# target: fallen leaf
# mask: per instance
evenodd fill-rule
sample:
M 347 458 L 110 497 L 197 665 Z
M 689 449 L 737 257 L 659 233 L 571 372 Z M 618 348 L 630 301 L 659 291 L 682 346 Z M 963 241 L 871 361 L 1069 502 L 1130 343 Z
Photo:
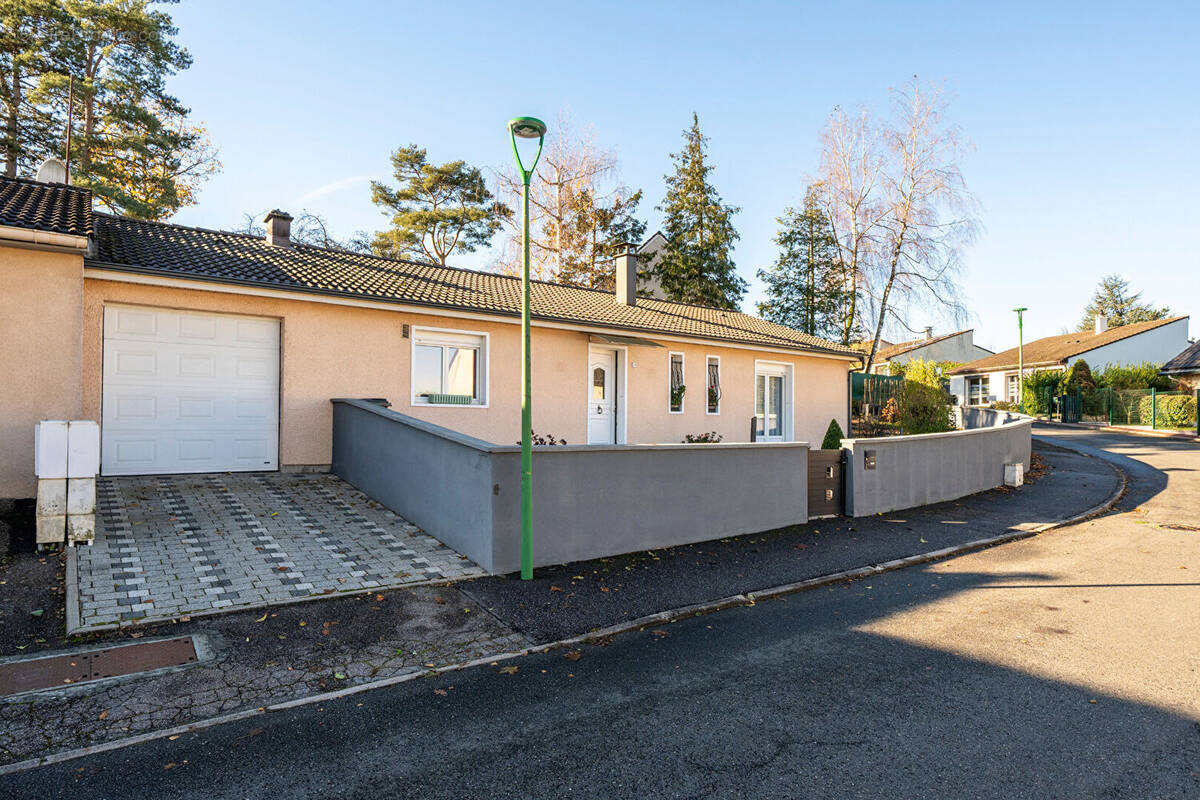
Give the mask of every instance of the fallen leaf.
M 667 631 L 663 629 L 655 629 L 651 630 L 651 634 L 659 638 L 665 637 L 669 635 Z
M 434 689 L 434 693 L 440 696 L 445 696 L 448 694 L 446 690 L 438 688 L 439 689 Z
M 555 585 L 551 585 L 549 590 L 552 592 L 560 592 L 565 591 L 560 587 Z
M 109 715 L 109 711 L 103 711 L 98 715 L 98 719 L 103 720 L 107 719 Z
M 37 609 L 30 612 L 32 616 L 37 617 L 41 617 L 44 613 L 44 609 Z
M 376 594 L 375 597 L 376 602 L 381 602 L 385 599 L 383 594 Z
M 265 622 L 268 618 L 269 614 L 268 612 L 264 612 L 263 616 L 255 620 L 256 623 L 260 623 Z
M 298 623 L 299 627 L 305 627 L 307 624 L 307 622 L 302 620 Z
M 333 675 L 334 678 L 338 680 L 345 680 L 347 676 L 343 673 L 339 672 L 335 672 Z
M 501 674 L 512 675 L 518 673 L 519 667 L 515 665 L 510 665 L 508 666 L 501 667 L 499 671 Z
M 581 651 L 577 650 L 573 650 L 564 654 L 564 658 L 570 661 L 574 662 L 580 660 L 582 655 Z

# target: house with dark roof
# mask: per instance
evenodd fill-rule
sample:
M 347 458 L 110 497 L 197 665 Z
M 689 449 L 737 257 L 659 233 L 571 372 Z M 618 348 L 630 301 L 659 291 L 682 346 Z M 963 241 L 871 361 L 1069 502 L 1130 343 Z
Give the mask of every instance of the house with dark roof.
M 935 336 L 932 327 L 926 327 L 923 337 L 895 344 L 881 341 L 871 371 L 876 374 L 890 374 L 892 364 L 905 364 L 910 361 L 917 360 L 959 364 L 976 360 L 994 354 L 991 350 L 976 345 L 973 340 L 973 328 Z M 870 345 L 868 341 L 865 346 L 869 350 Z
M 950 371 L 950 390 L 963 405 L 985 405 L 994 401 L 1020 402 L 1020 380 L 1019 365 L 1022 361 L 1026 373 L 1036 370 L 1064 371 L 1078 360 L 1084 360 L 1092 370 L 1101 370 L 1110 365 L 1162 364 L 1188 344 L 1188 316 L 1179 316 L 1109 328 L 1104 317 L 1098 316 L 1093 330 L 1056 335 L 1025 343 L 1021 354 L 1016 347 L 970 362 Z
M 1166 362 L 1161 369 L 1161 373 L 1174 379 L 1194 390 L 1200 388 L 1200 340 L 1191 344 L 1185 349 Z
M 291 241 L 289 215 L 272 210 L 263 237 L 143 221 L 94 212 L 88 191 L 67 185 L 0 178 L 0 320 L 4 333 L 0 388 L 0 497 L 31 497 L 35 487 L 32 465 L 34 424 L 41 419 L 93 419 L 101 424 L 101 474 L 114 475 L 328 468 L 331 460 L 332 397 L 386 397 L 397 411 L 491 442 L 510 444 L 520 437 L 520 281 L 497 274 L 307 246 Z M 680 442 L 688 434 L 716 431 L 728 442 L 759 441 L 819 441 L 832 418 L 847 429 L 847 374 L 861 358 L 850 348 L 737 312 L 638 296 L 636 258 L 632 253 L 617 258 L 617 292 L 540 282 L 532 284 L 534 426 L 538 433 L 579 444 Z

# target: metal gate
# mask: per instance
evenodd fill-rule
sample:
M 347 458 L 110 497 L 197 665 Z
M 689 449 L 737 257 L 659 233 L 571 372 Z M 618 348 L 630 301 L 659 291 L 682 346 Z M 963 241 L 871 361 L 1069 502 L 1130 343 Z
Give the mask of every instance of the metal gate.
M 838 516 L 844 514 L 844 459 L 842 450 L 815 450 L 809 450 L 808 485 L 808 514 L 810 519 Z

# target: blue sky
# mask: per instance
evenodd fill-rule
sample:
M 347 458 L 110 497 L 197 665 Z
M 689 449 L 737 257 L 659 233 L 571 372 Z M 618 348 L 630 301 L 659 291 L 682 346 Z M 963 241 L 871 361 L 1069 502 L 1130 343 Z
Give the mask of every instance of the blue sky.
M 774 258 L 775 217 L 798 200 L 817 165 L 819 133 L 834 106 L 885 108 L 888 90 L 916 75 L 946 88 L 951 116 L 974 145 L 963 172 L 980 204 L 984 235 L 968 254 L 964 284 L 978 344 L 997 350 L 1016 345 L 1013 306 L 1026 305 L 1026 338 L 1050 335 L 1074 325 L 1100 275 L 1121 271 L 1151 301 L 1185 314 L 1200 310 L 1200 262 L 1192 201 L 1200 176 L 1200 49 L 1194 41 L 1200 15 L 1197 3 L 1081 4 L 857 3 L 568 2 L 559 4 L 314 2 L 204 0 L 170 8 L 195 65 L 172 80 L 171 88 L 207 126 L 220 151 L 225 170 L 202 188 L 199 205 L 180 211 L 174 221 L 213 228 L 237 226 L 243 212 L 307 209 L 325 216 L 339 235 L 382 227 L 385 220 L 369 201 L 367 179 L 388 179 L 388 154 L 398 146 L 419 143 L 437 162 L 461 158 L 480 166 L 505 166 L 511 157 L 504 126 L 509 117 L 525 113 L 551 120 L 564 110 L 620 156 L 624 183 L 645 190 L 650 231 L 656 228 L 665 172 L 694 110 L 710 142 L 714 182 L 726 202 L 740 207 L 735 263 L 751 284 L 744 310 L 762 295 L 753 272 Z M 947 331 L 947 321 L 922 315 L 908 324 Z M 456 263 L 481 268 L 489 255 L 479 252 Z

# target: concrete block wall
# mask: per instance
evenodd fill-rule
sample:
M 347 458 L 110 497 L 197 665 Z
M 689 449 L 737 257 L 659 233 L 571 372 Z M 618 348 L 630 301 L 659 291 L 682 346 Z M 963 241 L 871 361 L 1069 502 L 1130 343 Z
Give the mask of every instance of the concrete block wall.
M 37 479 L 36 540 L 39 548 L 64 544 L 92 544 L 95 534 L 96 479 L 99 469 L 99 426 L 93 421 L 85 420 L 63 421 L 40 421 L 35 428 L 34 471 Z

